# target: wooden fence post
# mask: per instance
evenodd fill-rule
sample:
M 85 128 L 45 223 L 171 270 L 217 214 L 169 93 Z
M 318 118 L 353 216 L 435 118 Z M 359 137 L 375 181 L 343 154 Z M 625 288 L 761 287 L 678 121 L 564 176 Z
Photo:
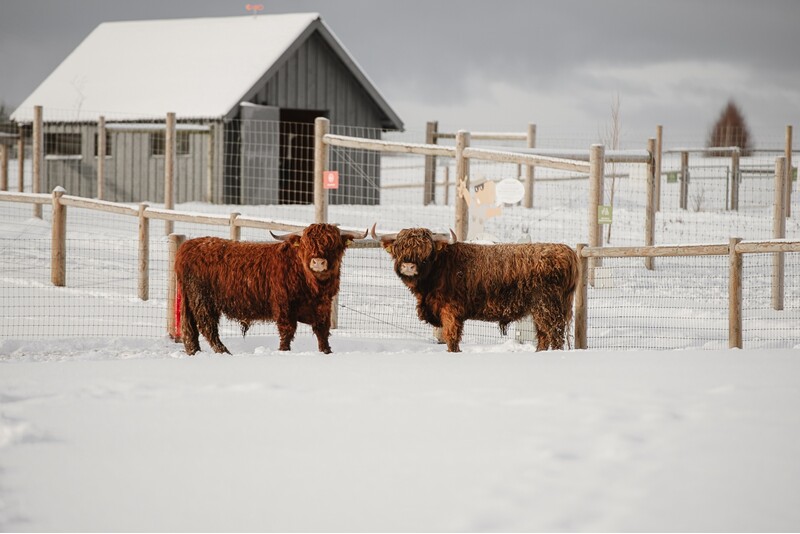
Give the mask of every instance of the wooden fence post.
M 772 237 L 775 239 L 781 239 L 785 238 L 785 198 L 786 158 L 782 156 L 776 158 L 775 173 L 775 185 L 773 215 L 773 233 Z M 784 310 L 784 254 L 780 252 L 773 253 L 772 266 L 771 303 L 773 309 L 778 310 Z
M 655 204 L 654 208 L 656 212 L 659 212 L 661 208 L 661 189 L 663 145 L 663 125 L 657 125 L 656 130 L 656 140 L 655 163 L 655 188 L 654 192 L 655 200 Z
M 176 148 L 176 117 L 174 112 L 168 112 L 166 118 L 165 136 L 164 157 L 165 176 L 164 187 L 164 205 L 165 209 L 174 210 L 174 186 L 175 170 Z M 173 233 L 174 225 L 173 221 L 169 220 L 165 220 L 165 233 L 169 235 Z
M 0 143 L 0 191 L 8 191 L 8 171 L 9 167 L 8 146 L 4 143 Z
M 645 224 L 645 246 L 650 246 L 654 245 L 655 218 L 655 196 L 656 170 L 657 166 L 656 161 L 656 140 L 652 138 L 648 139 L 647 148 L 650 158 L 647 164 L 647 174 L 646 178 L 647 182 Z M 645 267 L 649 270 L 653 270 L 654 264 L 654 259 L 651 255 L 645 258 Z
M 574 327 L 575 349 L 584 349 L 588 348 L 587 337 L 587 308 L 588 286 L 588 258 L 583 256 L 582 252 L 586 245 L 582 243 L 577 245 L 576 250 L 579 260 L 579 283 L 575 294 L 574 307 L 575 313 L 574 317 L 575 323 Z
M 145 212 L 148 208 L 148 204 L 143 202 L 139 204 L 138 219 L 139 242 L 138 245 L 138 295 L 140 300 L 147 301 L 149 298 L 149 218 L 146 217 Z
M 331 316 L 331 329 L 338 329 L 338 302 L 339 298 L 337 293 L 334 297 L 332 301 Z
M 104 200 L 105 195 L 104 194 L 105 159 L 107 152 L 105 116 L 100 116 L 98 120 L 97 149 L 97 199 Z
M 455 232 L 459 241 L 466 241 L 469 227 L 469 209 L 466 198 L 464 196 L 464 192 L 469 195 L 470 182 L 469 171 L 469 161 L 463 155 L 464 149 L 470 146 L 470 133 L 464 130 L 459 130 L 456 135 L 456 154 L 455 158 L 456 162 L 455 166 L 456 172 L 455 182 L 456 186 L 455 209 Z
M 535 166 L 527 164 L 526 169 L 524 189 L 523 206 L 527 208 L 533 208 L 535 173 Z M 536 144 L 536 124 L 529 124 L 527 132 L 527 148 L 535 148 Z
M 63 187 L 57 186 L 52 193 L 52 217 L 51 250 L 51 283 L 55 286 L 64 287 L 66 284 L 66 207 L 59 201 L 66 191 Z
M 681 154 L 680 188 L 680 197 L 679 201 L 680 203 L 679 208 L 686 210 L 688 207 L 688 193 L 689 171 L 688 167 L 689 163 L 689 155 L 688 151 L 682 151 Z
M 741 176 L 740 169 L 740 160 L 741 150 L 736 146 L 731 155 L 731 189 L 730 210 L 734 211 L 738 211 L 739 207 L 739 188 Z
M 788 218 L 791 216 L 791 204 L 792 190 L 793 186 L 792 181 L 793 170 L 792 165 L 792 126 L 787 124 L 786 129 L 785 152 L 786 163 L 785 164 L 786 169 L 785 190 L 785 217 Z
M 169 241 L 168 278 L 167 285 L 168 289 L 167 298 L 167 331 L 169 336 L 176 342 L 181 342 L 180 326 L 178 322 L 178 310 L 176 306 L 177 302 L 179 289 L 178 290 L 175 269 L 175 258 L 179 247 L 185 240 L 185 236 L 180 234 L 169 234 Z
M 729 348 L 742 348 L 742 273 L 743 267 L 742 254 L 736 252 L 736 247 L 742 238 L 731 238 L 729 242 Z
M 424 161 L 424 176 L 423 199 L 423 205 L 428 205 L 436 202 L 436 156 L 426 155 Z M 438 132 L 438 121 L 428 121 L 426 125 L 425 143 L 429 145 L 436 144 L 436 135 Z
M 41 193 L 41 175 L 43 171 L 44 161 L 44 145 L 43 122 L 43 113 L 42 106 L 34 106 L 32 144 L 33 142 L 33 161 L 32 166 L 33 170 L 32 183 L 32 192 L 36 194 Z M 35 203 L 33 210 L 33 217 L 42 219 L 42 208 L 41 204 Z
M 324 141 L 324 136 L 329 133 L 330 125 L 330 121 L 326 118 L 318 116 L 315 120 L 314 163 L 314 189 L 315 223 L 326 223 L 328 220 L 328 198 L 327 191 L 324 187 L 324 172 L 328 166 L 328 148 Z
M 234 241 L 239 241 L 241 238 L 241 227 L 236 224 L 236 219 L 239 217 L 240 213 L 236 212 L 232 212 L 229 219 L 230 239 Z
M 603 181 L 604 169 L 605 149 L 604 145 L 599 144 L 591 145 L 590 152 L 590 159 L 588 213 L 588 245 L 591 247 L 598 247 L 602 246 L 602 239 L 601 228 L 598 221 L 598 212 L 603 196 Z M 591 258 L 589 261 L 589 283 L 594 285 L 594 269 L 602 264 L 599 258 Z
M 18 173 L 18 192 L 24 192 L 24 179 L 25 157 L 25 143 L 24 128 L 20 125 L 18 128 L 17 153 Z

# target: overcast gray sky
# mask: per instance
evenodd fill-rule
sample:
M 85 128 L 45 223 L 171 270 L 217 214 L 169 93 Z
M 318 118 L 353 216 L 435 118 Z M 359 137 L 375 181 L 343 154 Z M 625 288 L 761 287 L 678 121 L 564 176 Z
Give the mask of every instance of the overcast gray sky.
M 612 102 L 618 95 L 624 136 L 652 135 L 657 123 L 665 126 L 665 137 L 677 131 L 683 140 L 695 133 L 702 140 L 727 101 L 732 98 L 742 110 L 757 142 L 782 141 L 786 124 L 800 127 L 800 1 L 676 0 L 263 0 L 264 13 L 318 11 L 405 122 L 406 130 L 423 131 L 426 120 L 439 120 L 441 130 L 523 131 L 529 122 L 537 123 L 540 137 L 581 134 L 590 140 L 610 123 Z M 246 15 L 245 5 L 255 0 L 0 0 L 0 99 L 13 110 L 97 25 L 104 21 Z

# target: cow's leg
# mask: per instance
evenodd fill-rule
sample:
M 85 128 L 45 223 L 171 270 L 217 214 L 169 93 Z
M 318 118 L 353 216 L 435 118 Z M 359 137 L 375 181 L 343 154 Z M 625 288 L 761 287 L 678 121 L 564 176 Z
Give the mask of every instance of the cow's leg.
M 208 340 L 213 350 L 217 353 L 224 353 L 231 354 L 227 348 L 221 341 L 219 335 L 218 329 L 219 321 L 219 316 L 213 323 L 211 323 L 209 332 L 204 334 Z
M 181 335 L 184 345 L 185 351 L 188 355 L 192 355 L 200 350 L 199 341 L 199 333 L 196 321 L 189 304 L 189 300 L 185 295 L 181 302 Z
M 318 341 L 318 345 L 319 351 L 328 354 L 333 353 L 329 343 L 330 331 L 330 321 L 323 321 L 325 320 L 312 324 L 312 329 Z
M 448 347 L 448 352 L 460 352 L 460 343 L 463 331 L 463 321 L 458 318 L 452 311 L 446 308 L 441 311 L 440 315 L 442 324 L 442 335 Z
M 536 307 L 531 314 L 537 330 L 537 351 L 547 350 L 549 348 L 563 348 L 564 336 L 563 315 L 560 304 L 556 298 L 544 298 Z
M 297 329 L 297 321 L 286 317 L 279 317 L 276 323 L 279 332 L 280 340 L 279 350 L 284 351 L 289 351 Z
M 554 350 L 563 350 L 566 338 L 566 324 L 563 322 L 558 322 L 553 325 L 549 341 L 550 341 L 550 348 Z

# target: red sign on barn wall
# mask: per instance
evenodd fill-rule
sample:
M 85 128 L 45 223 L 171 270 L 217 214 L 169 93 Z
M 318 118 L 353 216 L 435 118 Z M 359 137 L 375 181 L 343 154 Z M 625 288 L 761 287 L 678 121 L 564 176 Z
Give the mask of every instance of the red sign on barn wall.
M 323 183 L 324 189 L 338 189 L 339 185 L 339 176 L 338 171 L 323 171 Z

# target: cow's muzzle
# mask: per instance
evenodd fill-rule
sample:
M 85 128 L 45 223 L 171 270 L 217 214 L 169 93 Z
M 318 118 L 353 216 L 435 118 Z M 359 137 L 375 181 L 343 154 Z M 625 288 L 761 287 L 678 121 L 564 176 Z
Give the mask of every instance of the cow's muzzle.
M 417 264 L 405 262 L 400 264 L 400 274 L 407 276 L 416 276 L 418 273 Z
M 327 270 L 328 264 L 326 259 L 322 258 L 312 258 L 309 265 L 310 269 L 314 272 L 323 272 Z

